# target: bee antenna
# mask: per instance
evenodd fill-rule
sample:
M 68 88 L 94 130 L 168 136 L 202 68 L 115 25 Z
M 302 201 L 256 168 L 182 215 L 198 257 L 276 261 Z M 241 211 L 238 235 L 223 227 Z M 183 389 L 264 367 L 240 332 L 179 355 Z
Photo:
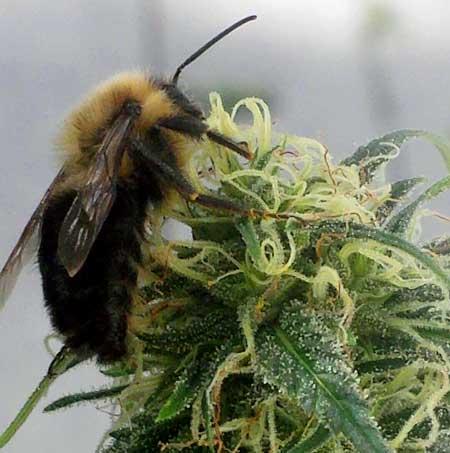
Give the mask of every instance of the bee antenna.
M 209 41 L 195 52 L 182 63 L 176 70 L 174 75 L 172 79 L 172 84 L 176 85 L 181 72 L 184 68 L 195 60 L 205 52 L 217 42 L 232 32 L 236 29 L 248 22 L 256 19 L 258 17 L 255 15 L 250 15 L 238 21 L 221 32 Z

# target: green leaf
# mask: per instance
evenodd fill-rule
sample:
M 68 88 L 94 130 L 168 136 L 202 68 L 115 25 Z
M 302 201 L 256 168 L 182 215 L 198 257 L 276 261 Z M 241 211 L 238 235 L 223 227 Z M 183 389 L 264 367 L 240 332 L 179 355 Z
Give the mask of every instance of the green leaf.
M 263 328 L 257 335 L 257 349 L 261 365 L 261 373 L 265 382 L 277 388 L 285 395 L 298 401 L 307 412 L 315 412 L 322 423 L 336 433 L 342 432 L 354 445 L 360 451 L 378 453 L 382 453 L 391 451 L 369 414 L 368 408 L 358 389 L 355 375 L 346 363 L 346 359 L 338 344 L 336 337 L 321 317 L 313 312 L 306 312 L 305 307 L 299 303 L 295 303 L 280 316 L 279 325 Z
M 44 408 L 44 412 L 49 412 L 64 408 L 78 403 L 102 399 L 107 399 L 117 395 L 121 393 L 124 389 L 128 387 L 128 383 L 127 385 L 122 385 L 116 386 L 109 388 L 99 389 L 94 391 L 86 392 L 82 392 L 66 396 L 58 399 L 48 405 Z
M 374 373 L 378 373 L 385 372 L 391 370 L 395 370 L 401 368 L 407 364 L 409 360 L 399 357 L 391 357 L 393 358 L 386 357 L 357 363 L 355 367 L 359 374 Z
M 450 173 L 450 142 L 446 137 L 430 132 L 423 131 L 423 138 L 427 139 L 431 143 L 438 149 L 445 163 L 446 168 Z
M 189 406 L 196 397 L 206 390 L 213 378 L 219 365 L 231 352 L 237 343 L 234 337 L 224 343 L 221 347 L 211 351 L 197 355 L 196 357 L 180 374 L 169 397 L 162 406 L 156 419 L 157 423 L 168 420 L 180 414 L 185 408 Z
M 352 223 L 347 223 L 339 221 L 333 222 L 326 221 L 317 225 L 312 228 L 321 234 L 325 232 L 330 233 L 336 233 L 359 239 L 371 239 L 380 243 L 399 249 L 413 257 L 425 267 L 429 269 L 441 283 L 450 289 L 450 274 L 439 265 L 437 261 L 414 245 L 397 235 L 390 232 L 382 231 L 375 228 L 360 224 Z
M 326 443 L 331 438 L 332 434 L 329 429 L 322 425 L 319 425 L 313 433 L 307 438 L 302 440 L 292 447 L 287 449 L 283 449 L 282 453 L 311 453 L 315 451 Z
M 403 236 L 405 236 L 409 228 L 418 208 L 426 202 L 437 196 L 442 192 L 450 187 L 450 175 L 439 180 L 431 186 L 413 202 L 396 214 L 387 224 L 385 228 L 388 231 Z
M 410 130 L 406 129 L 392 132 L 383 136 L 373 140 L 366 145 L 359 147 L 353 155 L 341 161 L 341 165 L 357 165 L 361 167 L 362 182 L 367 183 L 373 178 L 377 169 L 391 158 L 393 151 L 400 148 L 406 141 L 417 138 L 424 138 L 431 142 L 440 152 L 448 170 L 450 171 L 450 145 L 446 139 L 435 134 L 420 130 Z
M 176 384 L 173 392 L 169 398 L 164 404 L 159 413 L 156 420 L 158 422 L 164 421 L 172 418 L 179 414 L 195 397 L 197 386 L 189 379 L 187 370 Z
M 221 308 L 207 311 L 201 316 L 194 316 L 188 319 L 182 326 L 178 327 L 167 325 L 165 331 L 161 332 L 143 332 L 138 334 L 139 338 L 147 344 L 148 350 L 152 351 L 159 350 L 165 352 L 183 353 L 191 350 L 193 346 L 197 345 L 215 343 L 219 340 L 225 339 L 229 337 L 231 332 L 235 331 L 238 327 L 236 314 L 230 310 Z
M 188 414 L 183 414 L 178 417 L 162 423 L 157 423 L 153 417 L 146 413 L 134 416 L 128 424 L 130 427 L 119 429 L 110 433 L 113 440 L 106 448 L 101 450 L 104 453 L 153 453 L 161 451 L 161 444 L 179 440 L 180 436 L 185 437 L 186 435 L 185 428 L 189 428 L 189 419 Z M 165 451 L 172 451 L 171 449 Z
M 143 361 L 143 371 L 147 371 L 152 369 L 156 367 L 165 368 L 176 366 L 179 360 L 178 356 L 164 354 L 156 355 L 158 354 L 153 354 L 148 357 L 145 357 Z M 104 369 L 100 369 L 100 371 L 103 375 L 114 378 L 126 377 L 132 375 L 136 372 L 136 367 L 126 365 L 122 363 L 114 364 Z
M 121 365 L 118 366 L 115 365 L 111 367 L 106 369 L 100 370 L 100 372 L 104 375 L 108 377 L 116 378 L 130 376 L 128 375 L 134 374 L 135 370 L 135 368 L 129 367 L 123 367 L 125 366 Z
M 441 344 L 447 347 L 450 347 L 450 325 L 431 325 L 433 324 L 430 320 L 430 325 L 425 327 L 416 327 L 416 329 L 421 336 L 430 340 L 438 344 Z
M 249 218 L 245 218 L 236 224 L 236 226 L 239 231 L 246 245 L 246 249 L 251 257 L 253 262 L 259 262 L 261 259 L 261 253 L 260 242 L 256 231 L 253 223 Z
M 390 198 L 379 207 L 376 212 L 375 215 L 379 223 L 383 223 L 383 222 L 392 212 L 398 205 L 402 203 L 404 197 L 406 197 L 417 185 L 425 182 L 426 178 L 415 177 L 417 178 L 404 179 L 393 183 L 391 187 Z
M 399 304 L 409 303 L 420 302 L 429 302 L 441 300 L 444 296 L 442 288 L 436 285 L 432 284 L 425 284 L 415 288 L 403 288 L 397 291 L 396 291 L 387 298 L 384 303 L 383 306 L 389 310 L 390 307 L 394 307 Z

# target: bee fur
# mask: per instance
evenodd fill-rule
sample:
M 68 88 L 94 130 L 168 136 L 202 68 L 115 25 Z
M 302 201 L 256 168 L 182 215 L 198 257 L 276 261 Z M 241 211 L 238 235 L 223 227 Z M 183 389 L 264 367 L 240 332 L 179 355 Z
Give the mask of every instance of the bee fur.
M 237 22 L 206 43 L 179 66 L 171 80 L 158 79 L 142 72 L 121 73 L 99 86 L 84 102 L 69 115 L 56 142 L 62 167 L 30 219 L 0 274 L 0 307 L 10 294 L 22 267 L 32 254 L 34 246 L 38 245 L 38 259 L 45 302 L 53 326 L 65 339 L 65 347 L 79 352 L 84 357 L 95 356 L 100 363 L 108 363 L 124 357 L 128 351 L 128 336 L 130 332 L 130 309 L 138 294 L 138 275 L 144 259 L 141 249 L 149 207 L 171 202 L 168 194 L 174 189 L 189 202 L 196 202 L 208 207 L 248 215 L 255 213 L 230 201 L 197 192 L 184 175 L 185 164 L 191 158 L 192 142 L 204 139 L 210 140 L 247 158 L 252 157 L 246 146 L 209 128 L 201 111 L 176 85 L 181 70 L 225 36 L 257 16 L 250 16 Z

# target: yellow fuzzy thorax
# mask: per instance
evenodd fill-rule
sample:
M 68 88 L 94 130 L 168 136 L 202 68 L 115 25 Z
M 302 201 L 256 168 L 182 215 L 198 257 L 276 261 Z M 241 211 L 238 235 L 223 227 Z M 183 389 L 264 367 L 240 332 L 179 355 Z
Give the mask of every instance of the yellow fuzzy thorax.
M 142 72 L 129 72 L 116 75 L 99 86 L 68 116 L 57 139 L 57 147 L 61 151 L 65 166 L 72 169 L 71 174 L 83 173 L 83 169 L 89 164 L 94 150 L 100 145 L 102 133 L 109 125 L 114 116 L 120 111 L 125 101 L 134 100 L 138 102 L 142 110 L 134 128 L 134 134 L 138 134 L 151 128 L 159 119 L 172 116 L 178 113 L 178 109 L 163 90 L 153 81 L 149 75 Z M 124 177 L 132 171 L 130 160 L 125 153 L 120 173 Z

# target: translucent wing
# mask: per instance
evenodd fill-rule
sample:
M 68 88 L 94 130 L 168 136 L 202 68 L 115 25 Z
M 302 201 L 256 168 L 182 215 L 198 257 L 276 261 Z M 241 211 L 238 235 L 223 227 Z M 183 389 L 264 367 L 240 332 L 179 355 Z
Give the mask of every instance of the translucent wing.
M 62 168 L 47 190 L 24 229 L 17 243 L 8 258 L 0 274 L 0 310 L 8 298 L 14 287 L 21 270 L 25 264 L 27 264 L 35 253 L 39 244 L 41 223 L 43 214 L 49 198 L 58 182 L 62 180 L 64 173 Z
M 136 116 L 128 109 L 124 109 L 107 132 L 88 173 L 86 185 L 78 193 L 65 217 L 59 233 L 58 244 L 58 255 L 62 263 L 71 277 L 75 275 L 83 265 L 106 219 L 116 197 L 116 187 L 117 177 L 125 147 L 126 141 L 130 134 Z

